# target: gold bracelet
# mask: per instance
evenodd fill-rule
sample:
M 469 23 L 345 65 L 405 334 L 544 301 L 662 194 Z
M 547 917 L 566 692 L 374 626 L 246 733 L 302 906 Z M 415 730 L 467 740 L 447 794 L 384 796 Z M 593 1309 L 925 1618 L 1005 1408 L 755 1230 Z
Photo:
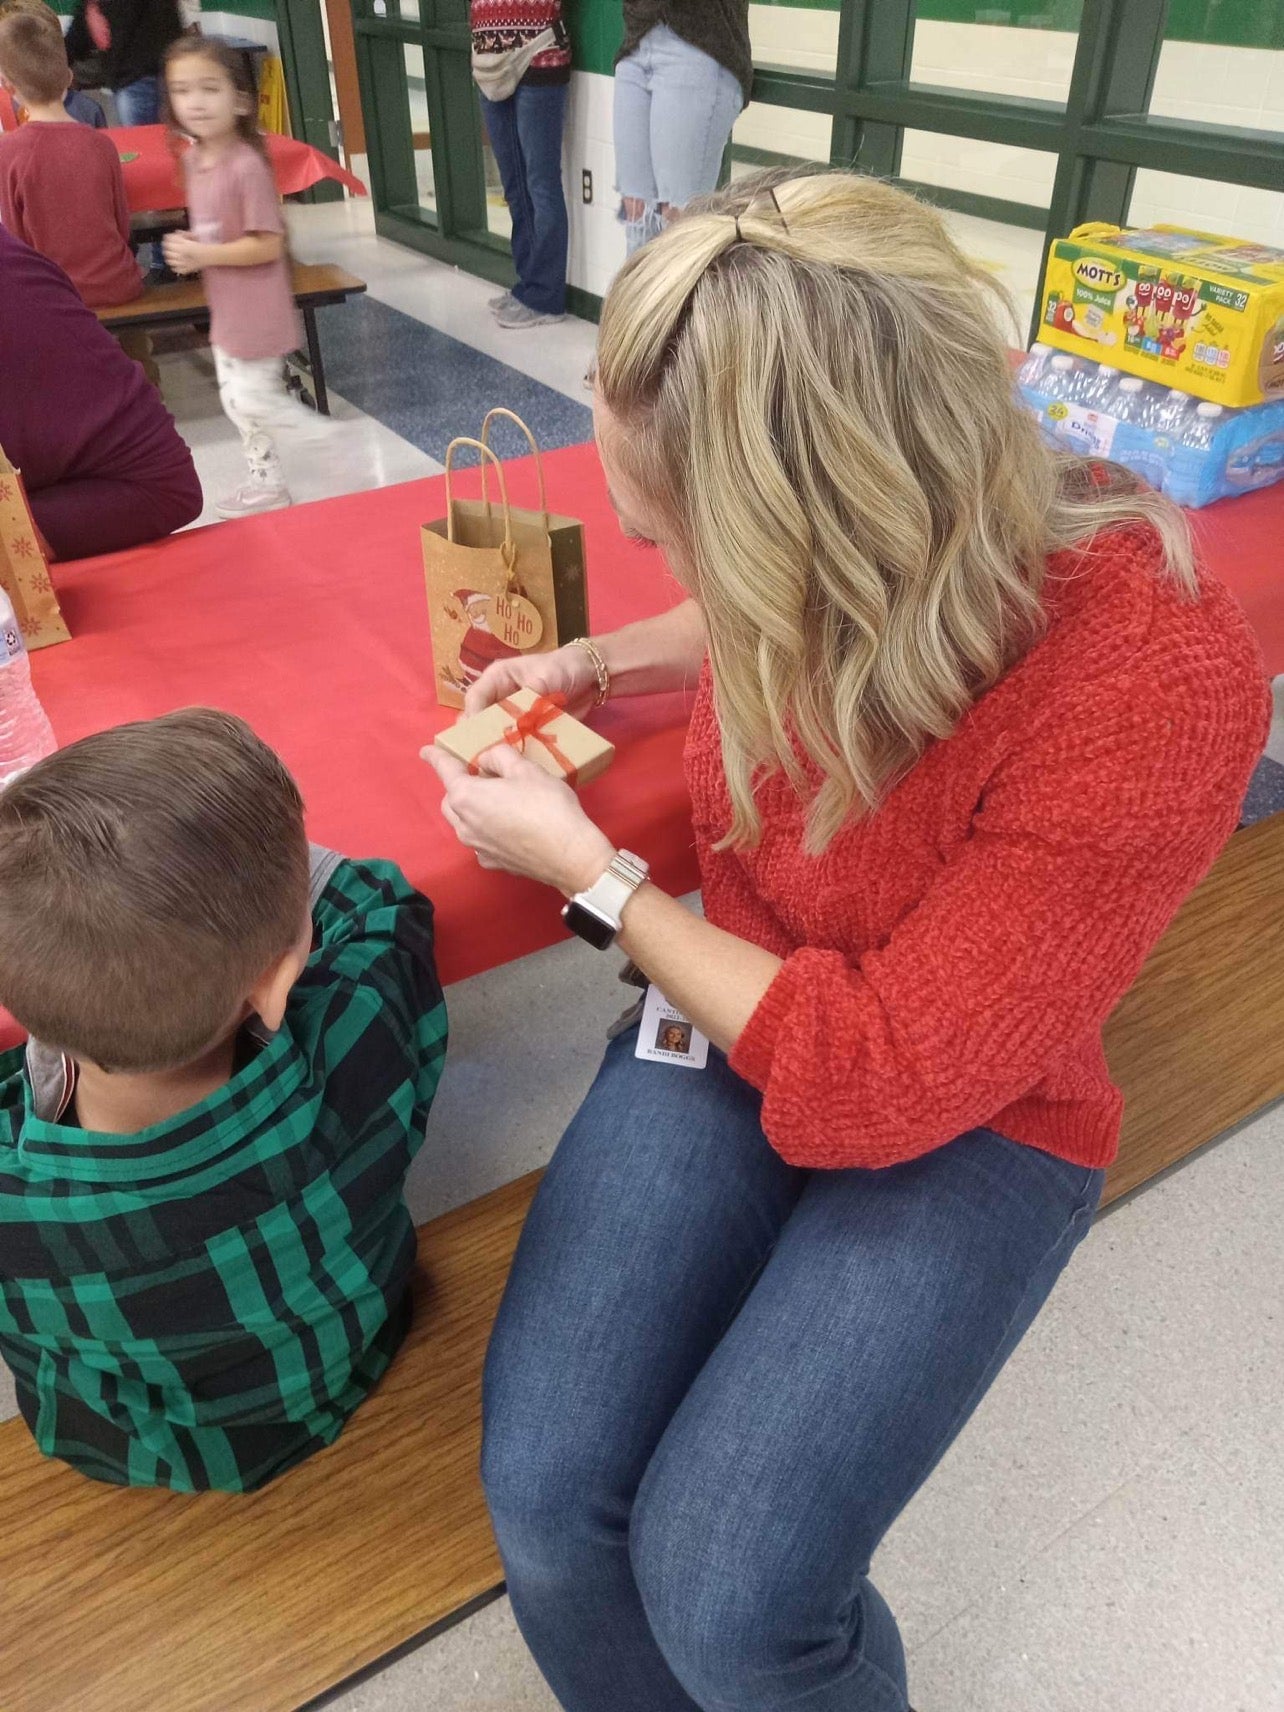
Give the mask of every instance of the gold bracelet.
M 597 693 L 594 708 L 602 706 L 608 698 L 610 691 L 610 673 L 601 654 L 593 642 L 587 637 L 580 637 L 572 640 L 568 645 L 579 647 L 587 653 L 593 665 L 597 679 Z

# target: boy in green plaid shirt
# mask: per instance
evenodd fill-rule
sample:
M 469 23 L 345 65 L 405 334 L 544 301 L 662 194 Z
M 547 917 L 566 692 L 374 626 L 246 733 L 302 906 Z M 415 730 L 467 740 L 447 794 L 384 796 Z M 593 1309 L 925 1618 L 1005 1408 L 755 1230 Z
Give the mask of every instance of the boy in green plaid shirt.
M 40 1449 L 103 1481 L 186 1490 L 252 1491 L 335 1438 L 388 1366 L 408 1326 L 415 1237 L 402 1188 L 420 1142 L 446 1050 L 446 1013 L 433 962 L 432 907 L 390 863 L 349 861 L 306 845 L 300 796 L 284 766 L 237 718 L 195 708 L 86 739 L 44 760 L 0 793 L 0 999 L 32 1035 L 28 1051 L 0 1055 L 0 1351 L 15 1375 L 20 1407 Z

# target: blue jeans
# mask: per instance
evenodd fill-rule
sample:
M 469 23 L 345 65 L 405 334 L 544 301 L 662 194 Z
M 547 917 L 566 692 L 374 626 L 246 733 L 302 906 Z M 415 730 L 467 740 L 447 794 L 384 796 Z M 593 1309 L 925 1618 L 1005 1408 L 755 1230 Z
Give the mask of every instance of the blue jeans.
M 614 87 L 614 131 L 619 195 L 644 204 L 640 219 L 625 219 L 628 254 L 659 233 L 664 223 L 662 207 L 678 208 L 717 187 L 723 155 L 733 126 L 745 102 L 738 78 L 708 54 L 686 42 L 666 25 L 657 25 L 648 32 L 633 53 L 616 67 Z
M 564 1712 L 906 1712 L 906 1668 L 895 1619 L 867 1576 L 876 1545 L 957 1434 L 1031 1322 L 1092 1218 L 1103 1175 L 978 1129 L 913 1162 L 884 1170 L 808 1171 L 785 1164 L 762 1136 L 758 1096 L 712 1051 L 704 1073 L 634 1060 L 634 1029 L 611 1043 L 595 1083 L 555 1153 L 523 1233 L 489 1350 L 484 1381 L 483 1479 L 518 1624 Z
M 158 77 L 154 74 L 145 76 L 119 88 L 113 90 L 119 125 L 123 127 L 151 125 L 158 122 L 160 97 Z
M 482 111 L 512 219 L 512 254 L 518 277 L 513 296 L 529 308 L 545 315 L 565 312 L 569 228 L 562 178 L 562 142 L 568 86 L 521 84 L 508 101 L 494 102 L 481 98 Z

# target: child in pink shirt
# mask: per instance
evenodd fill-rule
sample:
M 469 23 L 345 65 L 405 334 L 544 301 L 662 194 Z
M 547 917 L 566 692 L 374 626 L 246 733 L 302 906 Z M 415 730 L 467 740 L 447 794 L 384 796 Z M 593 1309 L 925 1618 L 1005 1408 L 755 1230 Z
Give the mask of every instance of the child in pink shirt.
M 171 45 L 163 61 L 170 129 L 195 141 L 183 156 L 189 231 L 169 234 L 164 241 L 165 260 L 178 273 L 202 272 L 210 314 L 210 337 L 224 410 L 240 433 L 248 465 L 248 481 L 215 506 L 221 518 L 239 517 L 291 504 L 273 431 L 298 422 L 300 413 L 284 386 L 282 358 L 301 342 L 292 289 L 282 208 L 255 115 L 257 102 L 244 57 L 212 39 L 186 36 Z

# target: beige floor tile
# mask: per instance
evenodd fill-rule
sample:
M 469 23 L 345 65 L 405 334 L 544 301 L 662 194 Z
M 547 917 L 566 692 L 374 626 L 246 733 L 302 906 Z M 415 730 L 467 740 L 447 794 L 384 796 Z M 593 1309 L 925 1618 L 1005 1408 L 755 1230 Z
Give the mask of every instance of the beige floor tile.
M 558 1703 L 543 1680 L 516 1627 L 508 1600 L 504 1597 L 448 1631 L 430 1644 L 409 1654 L 387 1670 L 328 1701 L 325 1712 L 557 1712 Z
M 912 1689 L 921 1712 L 1257 1712 L 1284 1710 L 1284 1570 L 1277 1531 L 1265 1521 L 1254 1493 L 1239 1484 L 1191 1441 L 1182 1441 L 1161 1464 L 1132 1480 L 1024 1570 L 1002 1596 L 974 1609 L 919 1650 L 912 1663 Z

